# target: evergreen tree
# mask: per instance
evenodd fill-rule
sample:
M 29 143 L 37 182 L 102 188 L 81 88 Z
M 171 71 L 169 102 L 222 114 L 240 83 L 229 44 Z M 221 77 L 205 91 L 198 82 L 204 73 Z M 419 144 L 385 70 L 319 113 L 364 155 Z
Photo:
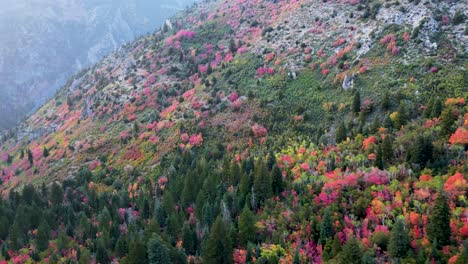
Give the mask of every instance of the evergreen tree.
M 241 197 L 245 197 L 249 191 L 250 191 L 252 186 L 250 184 L 251 182 L 250 177 L 247 173 L 243 172 L 241 175 L 239 186 L 238 191 L 239 189 L 239 194 L 237 194 Z
M 183 235 L 182 246 L 185 250 L 188 255 L 195 255 L 197 248 L 198 241 L 196 233 L 188 224 L 184 224 L 183 231 Z
M 369 131 L 373 134 L 378 132 L 380 127 L 380 121 L 378 117 L 379 116 L 376 116 L 373 121 L 371 128 L 371 131 Z
M 375 163 L 377 167 L 381 170 L 383 170 L 384 167 L 383 162 L 383 154 L 382 147 L 383 146 L 379 145 L 377 151 Z
M 358 113 L 360 112 L 361 104 L 361 100 L 359 91 L 356 91 L 354 95 L 352 109 L 353 113 Z
M 48 157 L 50 154 L 48 149 L 44 146 L 43 149 L 43 157 Z
M 116 256 L 121 258 L 126 255 L 127 251 L 127 247 L 125 239 L 123 236 L 124 235 L 120 235 L 117 240 L 115 244 L 115 248 L 114 249 Z
M 431 242 L 436 242 L 438 246 L 442 247 L 443 246 L 450 245 L 451 228 L 450 227 L 450 209 L 444 194 L 439 193 L 435 201 L 435 204 L 433 208 L 429 217 L 429 222 L 427 227 L 427 231 L 428 237 Z
M 345 140 L 346 140 L 346 133 L 347 135 L 346 128 L 344 122 L 345 121 L 341 121 L 339 126 L 338 126 L 336 131 L 335 140 L 337 144 Z
M 393 126 L 397 129 L 398 129 L 402 128 L 400 127 L 406 125 L 407 121 L 408 121 L 408 117 L 406 105 L 404 103 L 400 103 L 397 112 L 398 113 L 395 120 L 395 125 Z
M 253 186 L 254 192 L 258 202 L 260 205 L 264 203 L 264 201 L 271 197 L 272 191 L 272 181 L 265 164 L 262 159 L 259 158 L 254 168 L 254 181 Z
M 296 248 L 294 257 L 293 262 L 293 264 L 300 264 L 299 252 L 299 248 Z
M 162 264 L 171 263 L 170 251 L 166 245 L 163 242 L 159 235 L 153 235 L 153 236 L 148 242 L 147 250 L 148 258 L 148 263 L 151 264 Z
M 435 118 L 440 116 L 442 111 L 442 103 L 440 99 L 438 97 L 434 102 L 434 104 L 431 110 L 430 118 Z
M 427 118 L 431 118 L 433 117 L 432 114 L 434 107 L 434 99 L 432 96 L 427 103 L 426 107 L 423 114 L 423 117 Z
M 389 245 L 388 248 L 389 253 L 390 257 L 397 259 L 403 258 L 407 256 L 408 251 L 410 247 L 410 242 L 407 231 L 405 227 L 405 224 L 403 220 L 399 219 L 394 225 L 391 232 Z
M 33 165 L 34 161 L 33 155 L 30 149 L 28 149 L 27 152 L 28 160 L 31 165 Z
M 271 178 L 272 178 L 272 185 L 273 193 L 274 195 L 278 195 L 282 193 L 284 189 L 283 176 L 281 171 L 277 165 L 276 164 L 273 166 Z
M 10 243 L 9 244 L 9 248 L 13 250 L 17 250 L 20 249 L 23 244 L 23 242 L 21 230 L 18 224 L 14 223 L 9 233 L 9 239 Z
M 244 209 L 243 210 L 239 217 L 239 224 L 238 222 L 239 230 L 239 236 L 240 244 L 244 246 L 247 246 L 248 242 L 254 242 L 256 236 L 255 217 L 254 215 L 249 208 L 248 203 L 245 203 Z
M 62 204 L 63 200 L 63 191 L 61 186 L 55 182 L 52 184 L 51 191 L 49 197 L 50 200 L 53 205 L 57 205 Z
M 129 252 L 126 261 L 127 264 L 134 264 L 147 263 L 147 252 L 146 247 L 138 238 L 136 239 L 130 243 Z
M 189 205 L 195 201 L 196 196 L 196 188 L 197 188 L 195 180 L 195 176 L 190 173 L 189 173 L 185 176 L 184 183 L 184 187 L 181 196 L 181 200 L 182 204 L 184 207 L 188 207 Z
M 49 244 L 50 234 L 50 228 L 46 221 L 42 221 L 37 230 L 36 243 L 36 249 L 41 252 L 48 248 Z
M 100 238 L 97 243 L 96 256 L 96 262 L 100 264 L 104 264 L 111 263 L 108 253 L 105 247 L 104 243 Z
M 322 220 L 320 224 L 320 244 L 325 245 L 327 241 L 328 240 L 332 239 L 334 235 L 333 223 L 332 214 L 330 207 L 329 207 L 325 209 L 325 211 Z
M 206 243 L 206 247 L 204 251 L 204 264 L 213 264 L 224 263 L 229 264 L 233 263 L 233 248 L 231 238 L 225 235 L 228 234 L 228 230 L 225 225 L 223 221 L 221 216 L 218 216 L 215 221 L 211 229 L 208 239 Z
M 382 105 L 382 110 L 384 110 L 384 111 L 389 109 L 390 105 L 390 97 L 388 92 L 389 91 L 385 92 L 383 97 L 381 107 Z
M 455 122 L 453 109 L 450 107 L 449 107 L 445 109 L 444 110 L 441 115 L 441 135 L 443 136 L 447 136 L 453 133 L 453 126 L 454 122 Z
M 359 245 L 356 239 L 356 238 L 353 237 L 350 239 L 344 244 L 343 249 L 340 255 L 339 259 L 338 264 L 361 264 L 362 258 L 362 253 Z
M 388 135 L 386 135 L 383 141 L 382 146 L 382 162 L 383 160 L 384 164 L 390 164 L 393 158 L 393 143 L 391 137 Z
M 430 138 L 422 135 L 418 135 L 415 141 L 410 150 L 409 157 L 409 159 L 412 163 L 417 164 L 421 166 L 424 166 L 427 162 L 432 160 L 433 156 L 433 145 Z
M 230 185 L 237 186 L 239 182 L 240 178 L 240 169 L 239 165 L 235 162 L 231 162 L 229 168 L 229 173 L 228 184 Z

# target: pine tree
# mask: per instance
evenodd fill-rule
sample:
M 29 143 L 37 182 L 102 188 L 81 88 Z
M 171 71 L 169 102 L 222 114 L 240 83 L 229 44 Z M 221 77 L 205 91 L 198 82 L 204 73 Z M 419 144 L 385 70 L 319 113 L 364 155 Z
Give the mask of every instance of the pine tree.
M 336 143 L 339 143 L 345 140 L 346 140 L 346 133 L 347 135 L 346 128 L 344 122 L 343 120 L 337 128 L 335 138 Z
M 148 263 L 151 264 L 162 264 L 171 263 L 170 251 L 168 247 L 164 244 L 160 236 L 155 234 L 148 242 L 147 250 L 148 258 Z
M 451 228 L 450 227 L 450 209 L 443 193 L 439 193 L 435 201 L 435 204 L 429 217 L 429 222 L 427 227 L 427 231 L 428 237 L 431 242 L 436 242 L 439 247 L 450 245 Z
M 43 149 L 43 157 L 48 157 L 50 154 L 48 149 L 44 146 Z
M 104 264 L 111 263 L 108 253 L 104 245 L 104 243 L 100 238 L 97 243 L 96 256 L 96 262 L 100 264 Z
M 190 173 L 189 173 L 185 175 L 185 176 L 182 194 L 181 197 L 182 206 L 187 207 L 195 201 L 196 189 L 196 187 L 195 176 Z
M 299 252 L 299 248 L 296 248 L 294 257 L 293 262 L 293 264 L 300 264 Z
M 239 217 L 239 224 L 238 222 L 239 230 L 239 236 L 240 244 L 244 246 L 247 246 L 248 242 L 254 242 L 254 240 L 256 236 L 255 217 L 254 215 L 249 208 L 248 202 L 247 204 L 246 202 L 243 210 Z
M 453 109 L 451 107 L 444 109 L 444 110 L 441 115 L 441 132 L 440 132 L 442 136 L 447 136 L 453 133 L 453 125 L 455 120 L 454 117 Z
M 371 131 L 370 131 L 372 134 L 377 133 L 380 127 L 380 121 L 378 117 L 376 116 L 373 121 L 371 128 Z
M 254 193 L 256 197 L 259 204 L 262 205 L 270 196 L 271 198 L 272 190 L 272 181 L 265 164 L 263 160 L 259 159 L 256 164 L 254 168 L 254 181 L 253 185 Z
M 435 118 L 440 116 L 442 111 L 442 103 L 440 99 L 438 97 L 435 101 L 433 106 L 431 110 L 430 116 L 431 118 Z
M 41 252 L 48 248 L 49 244 L 50 234 L 50 228 L 46 221 L 42 221 L 37 230 L 36 243 L 36 249 Z
M 385 164 L 390 164 L 393 158 L 393 143 L 391 137 L 388 135 L 386 135 L 383 141 L 382 146 L 382 159 L 384 163 Z
M 129 252 L 126 261 L 127 264 L 134 264 L 147 263 L 147 252 L 146 247 L 137 237 L 137 239 L 130 243 Z
M 183 235 L 182 246 L 185 250 L 188 255 L 195 255 L 195 254 L 197 250 L 197 246 L 198 242 L 197 241 L 197 237 L 196 233 L 188 224 L 184 224 L 183 231 Z
M 383 146 L 379 145 L 377 151 L 376 157 L 375 164 L 380 170 L 382 170 L 384 169 L 383 158 L 383 154 L 382 147 Z
M 385 92 L 383 97 L 381 107 L 382 105 L 382 110 L 388 110 L 390 106 L 390 97 L 388 92 Z
M 49 197 L 50 200 L 53 205 L 57 205 L 62 204 L 63 200 L 63 191 L 61 186 L 55 182 L 52 184 L 51 191 Z
M 361 109 L 360 110 L 361 106 L 361 100 L 359 91 L 356 91 L 354 95 L 352 109 L 353 113 L 359 113 Z
M 395 128 L 398 129 L 407 124 L 408 118 L 407 109 L 405 104 L 401 103 L 397 111 L 398 114 L 397 114 L 395 122 Z
M 398 259 L 406 257 L 410 246 L 410 242 L 407 231 L 405 227 L 405 224 L 403 220 L 399 219 L 394 225 L 392 231 L 391 230 L 390 240 L 388 248 L 389 253 L 390 257 Z
M 34 161 L 33 155 L 30 149 L 28 149 L 27 152 L 28 160 L 31 165 L 33 165 Z
M 272 169 L 272 176 L 271 174 L 272 182 L 273 195 L 278 195 L 282 193 L 284 189 L 283 176 L 281 171 L 277 165 L 275 164 Z
M 325 209 L 325 211 L 322 220 L 320 224 L 320 244 L 325 245 L 327 241 L 333 238 L 334 234 L 333 224 L 332 213 L 331 209 L 329 207 Z
M 221 216 L 218 216 L 215 221 L 211 229 L 206 245 L 204 252 L 204 264 L 213 264 L 224 263 L 229 264 L 233 263 L 233 248 L 231 238 L 226 236 L 228 233 L 228 229 L 223 221 Z
M 343 249 L 340 255 L 339 259 L 338 264 L 361 264 L 362 258 L 362 253 L 359 245 L 356 239 L 356 238 L 353 237 L 350 239 L 344 244 Z
M 116 255 L 121 258 L 122 257 L 126 255 L 128 248 L 127 250 L 127 245 L 124 237 L 122 236 L 124 235 L 120 235 L 117 240 L 115 246 L 114 250 Z
M 240 169 L 239 165 L 235 162 L 231 162 L 229 168 L 229 173 L 228 184 L 230 185 L 237 186 L 239 182 L 240 176 Z
M 433 159 L 433 145 L 430 138 L 428 137 L 424 137 L 423 135 L 419 135 L 416 139 L 410 151 L 409 156 L 409 160 L 413 163 L 423 166 L 429 161 Z
M 267 161 L 268 170 L 271 171 L 273 170 L 274 165 L 276 165 L 276 158 L 273 152 L 274 151 L 270 151 L 269 155 L 268 156 L 268 163 Z

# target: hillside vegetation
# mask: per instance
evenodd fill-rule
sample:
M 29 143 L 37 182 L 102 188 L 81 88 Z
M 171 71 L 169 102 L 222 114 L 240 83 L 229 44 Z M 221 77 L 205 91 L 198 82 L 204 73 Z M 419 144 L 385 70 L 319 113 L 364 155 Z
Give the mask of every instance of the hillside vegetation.
M 468 188 L 468 83 L 466 3 L 462 1 L 395 1 L 365 0 L 317 1 L 222 0 L 205 1 L 174 17 L 159 30 L 123 47 L 91 68 L 76 74 L 53 98 L 23 123 L 3 136 L 0 150 L 1 188 L 4 198 L 0 202 L 0 262 L 87 263 L 468 263 L 468 214 L 466 192 Z

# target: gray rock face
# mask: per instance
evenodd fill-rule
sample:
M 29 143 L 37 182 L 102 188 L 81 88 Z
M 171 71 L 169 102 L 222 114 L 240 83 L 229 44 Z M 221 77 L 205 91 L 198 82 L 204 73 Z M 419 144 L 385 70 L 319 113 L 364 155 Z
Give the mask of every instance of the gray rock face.
M 125 43 L 130 41 L 143 34 L 152 32 L 162 25 L 167 18 L 196 0 L 36 0 L 3 0 L 0 4 L 0 129 L 11 127 L 53 95 L 69 78 L 72 74 L 77 72 L 84 67 L 90 66 L 109 53 Z
M 353 89 L 354 85 L 354 74 L 350 76 L 346 75 L 343 81 L 342 86 L 343 90 Z

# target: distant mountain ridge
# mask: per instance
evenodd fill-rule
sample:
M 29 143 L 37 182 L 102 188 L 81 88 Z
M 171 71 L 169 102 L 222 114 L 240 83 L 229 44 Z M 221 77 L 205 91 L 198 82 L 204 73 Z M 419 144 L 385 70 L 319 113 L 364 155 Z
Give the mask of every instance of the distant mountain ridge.
M 90 66 L 95 63 L 105 55 L 116 49 L 124 43 L 130 41 L 143 34 L 151 32 L 161 25 L 166 18 L 195 1 L 193 0 L 163 1 L 137 0 L 104 0 L 100 1 L 80 0 L 63 1 L 51 0 L 37 0 L 30 2 L 7 0 L 0 11 L 0 34 L 5 37 L 0 38 L 0 129 L 9 128 L 53 95 L 66 81 L 72 74 L 78 71 L 83 67 Z

